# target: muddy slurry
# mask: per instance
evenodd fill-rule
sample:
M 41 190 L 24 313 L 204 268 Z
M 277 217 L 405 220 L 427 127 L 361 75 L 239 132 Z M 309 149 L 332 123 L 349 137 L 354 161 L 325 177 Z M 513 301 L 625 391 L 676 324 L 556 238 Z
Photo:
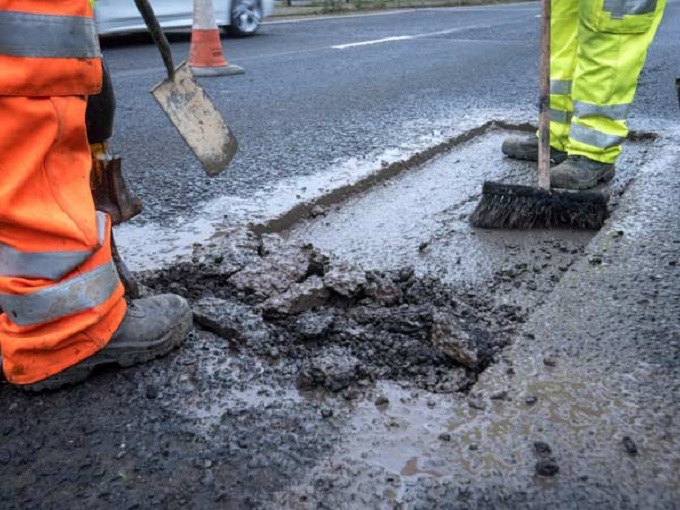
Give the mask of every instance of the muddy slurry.
M 360 388 L 379 380 L 398 381 L 435 393 L 466 392 L 475 381 L 477 374 L 486 368 L 509 342 L 517 323 L 524 319 L 517 308 L 493 304 L 488 293 L 463 287 L 455 288 L 431 277 L 418 277 L 410 267 L 394 271 L 366 270 L 334 260 L 310 244 L 285 240 L 276 235 L 257 236 L 248 230 L 232 230 L 207 247 L 197 250 L 193 260 L 147 276 L 143 282 L 155 292 L 178 292 L 191 301 L 197 326 L 223 337 L 236 352 L 245 352 L 276 365 L 276 372 L 294 375 L 296 388 L 303 391 L 324 391 L 349 396 Z

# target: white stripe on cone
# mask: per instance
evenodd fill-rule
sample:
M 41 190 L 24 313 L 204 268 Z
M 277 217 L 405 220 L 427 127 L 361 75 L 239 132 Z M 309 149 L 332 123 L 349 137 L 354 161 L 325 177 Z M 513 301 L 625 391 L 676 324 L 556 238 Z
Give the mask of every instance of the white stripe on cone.
M 194 0 L 193 28 L 200 30 L 212 30 L 210 29 L 218 30 L 215 18 L 213 0 Z

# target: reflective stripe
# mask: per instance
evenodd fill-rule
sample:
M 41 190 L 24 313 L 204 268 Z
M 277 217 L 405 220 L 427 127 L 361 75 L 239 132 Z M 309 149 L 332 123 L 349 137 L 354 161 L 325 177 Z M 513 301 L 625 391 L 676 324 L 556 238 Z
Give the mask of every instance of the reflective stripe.
M 563 124 L 570 124 L 572 117 L 572 113 L 564 111 L 551 108 L 549 111 L 550 121 Z
M 91 256 L 95 250 L 85 251 L 39 252 L 21 252 L 8 245 L 0 244 L 0 277 L 11 277 L 42 278 L 54 280 L 59 280 L 79 266 Z M 106 233 L 106 214 L 97 211 L 97 229 L 100 247 L 104 244 L 104 237 Z
M 582 143 L 604 149 L 614 147 L 621 144 L 625 139 L 625 138 L 613 135 L 609 135 L 574 122 L 570 126 L 570 138 Z
M 13 11 L 0 11 L 0 55 L 20 57 L 85 58 L 92 58 L 101 57 L 101 53 L 93 19 L 88 17 L 45 15 Z
M 572 80 L 550 80 L 550 93 L 558 95 L 567 95 L 571 93 L 572 85 Z
M 621 19 L 625 15 L 633 15 L 650 13 L 655 12 L 657 5 L 657 0 L 604 0 L 603 10 L 610 13 L 612 19 Z
M 627 120 L 631 104 L 621 104 L 601 106 L 578 101 L 574 101 L 574 115 L 581 118 L 596 116 L 604 117 L 613 120 Z
M 0 294 L 0 306 L 14 324 L 24 326 L 48 322 L 63 317 L 94 308 L 109 299 L 119 285 L 119 277 L 113 262 L 110 262 L 64 282 L 28 295 L 21 295 Z

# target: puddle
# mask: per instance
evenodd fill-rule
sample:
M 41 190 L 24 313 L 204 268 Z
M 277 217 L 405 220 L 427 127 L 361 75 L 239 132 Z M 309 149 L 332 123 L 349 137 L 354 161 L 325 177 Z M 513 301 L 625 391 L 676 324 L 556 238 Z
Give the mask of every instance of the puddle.
M 360 402 L 354 410 L 351 421 L 348 426 L 348 440 L 343 449 L 344 454 L 362 459 L 364 463 L 383 468 L 389 473 L 403 477 L 431 476 L 436 477 L 443 476 L 445 471 L 440 463 L 441 458 L 438 452 L 445 442 L 438 437 L 448 432 L 448 424 L 459 408 L 466 405 L 464 399 L 448 395 L 440 395 L 416 391 L 388 382 L 381 382 L 375 386 L 373 397 Z M 389 402 L 382 405 L 375 405 L 378 397 Z

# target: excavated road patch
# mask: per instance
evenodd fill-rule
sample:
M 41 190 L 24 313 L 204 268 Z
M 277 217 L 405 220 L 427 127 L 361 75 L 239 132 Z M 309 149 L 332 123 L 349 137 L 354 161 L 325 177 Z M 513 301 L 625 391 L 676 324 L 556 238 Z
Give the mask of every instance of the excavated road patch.
M 191 300 L 198 325 L 231 341 L 234 346 L 276 363 L 280 373 L 297 373 L 297 387 L 308 390 L 351 391 L 354 383 L 382 380 L 410 381 L 415 387 L 434 392 L 463 392 L 474 383 L 476 373 L 484 369 L 508 342 L 516 324 L 522 322 L 577 258 L 593 233 L 572 231 L 492 232 L 471 230 L 465 219 L 478 199 L 482 180 L 490 179 L 527 183 L 533 179 L 533 166 L 497 156 L 501 139 L 512 132 L 487 125 L 468 137 L 460 137 L 456 150 L 432 155 L 415 168 L 391 169 L 389 182 L 370 181 L 371 186 L 354 188 L 355 196 L 325 211 L 317 203 L 309 221 L 297 223 L 281 237 L 273 235 L 256 236 L 252 231 L 239 228 L 225 232 L 195 252 L 194 260 L 151 274 L 144 282 L 155 291 L 178 292 Z M 643 156 L 644 144 L 633 145 L 610 192 L 617 197 L 632 176 L 625 165 Z M 258 230 L 285 226 L 285 219 L 276 219 Z M 322 246 L 332 257 L 315 247 Z
M 441 454 L 459 423 L 511 398 L 501 391 L 484 398 L 471 391 L 480 374 L 505 356 L 504 349 L 534 309 L 546 299 L 563 274 L 580 258 L 593 233 L 562 231 L 520 233 L 473 231 L 465 223 L 485 178 L 530 182 L 532 166 L 497 158 L 496 148 L 507 130 L 489 129 L 442 150 L 340 197 L 316 204 L 254 229 L 279 233 L 265 236 L 243 227 L 225 229 L 209 243 L 195 247 L 193 259 L 140 275 L 148 291 L 171 291 L 191 300 L 197 328 L 182 349 L 163 360 L 130 370 L 104 371 L 80 387 L 34 398 L 3 384 L 0 396 L 3 419 L 0 428 L 0 498 L 10 508 L 195 508 L 395 508 L 424 491 L 429 499 L 402 508 L 426 507 L 437 503 L 438 480 L 447 477 L 449 456 Z M 630 145 L 613 188 L 614 204 L 652 148 L 645 139 Z M 464 440 L 471 452 L 483 447 L 481 438 L 472 434 Z M 485 470 L 482 455 L 474 469 Z M 488 470 L 500 469 L 490 459 Z
M 248 230 L 233 230 L 209 246 L 206 255 L 198 255 L 199 263 L 181 265 L 155 273 L 144 281 L 155 292 L 169 291 L 178 292 L 191 300 L 197 325 L 229 340 L 234 349 L 268 360 L 283 377 L 295 376 L 297 388 L 307 391 L 321 389 L 350 396 L 360 386 L 379 380 L 407 381 L 415 387 L 443 393 L 466 390 L 475 380 L 477 373 L 485 368 L 508 342 L 515 322 L 522 320 L 511 307 L 496 307 L 469 289 L 459 293 L 431 278 L 418 278 L 410 268 L 392 272 L 369 271 L 335 262 L 309 244 L 287 242 L 274 234 L 259 238 Z

